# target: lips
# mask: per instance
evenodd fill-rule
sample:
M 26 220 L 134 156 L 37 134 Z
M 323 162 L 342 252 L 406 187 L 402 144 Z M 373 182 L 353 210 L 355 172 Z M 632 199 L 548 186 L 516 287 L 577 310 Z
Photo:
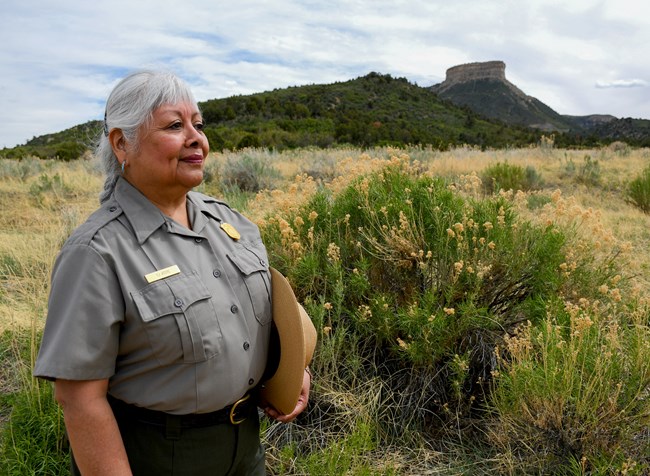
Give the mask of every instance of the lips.
M 192 155 L 181 158 L 181 161 L 186 163 L 193 164 L 201 164 L 204 160 L 202 155 L 197 153 L 198 154 L 192 154 Z

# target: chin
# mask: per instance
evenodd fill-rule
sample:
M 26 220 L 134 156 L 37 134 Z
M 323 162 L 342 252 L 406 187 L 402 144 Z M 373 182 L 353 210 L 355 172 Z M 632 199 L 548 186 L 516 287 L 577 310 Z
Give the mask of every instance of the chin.
M 203 182 L 203 173 L 199 174 L 201 175 L 198 174 L 188 177 L 183 180 L 182 179 L 183 186 L 184 185 L 191 189 L 199 185 Z

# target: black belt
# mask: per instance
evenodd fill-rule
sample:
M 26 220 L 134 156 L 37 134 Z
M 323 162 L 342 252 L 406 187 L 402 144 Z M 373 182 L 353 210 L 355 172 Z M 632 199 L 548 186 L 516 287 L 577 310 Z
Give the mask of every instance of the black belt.
M 245 421 L 246 419 L 256 407 L 251 394 L 247 394 L 235 403 L 215 412 L 195 414 L 177 415 L 136 406 L 132 405 L 108 395 L 107 398 L 117 419 L 121 417 L 133 418 L 140 422 L 163 427 L 169 426 L 170 420 L 174 420 L 174 426 L 178 425 L 182 428 L 196 428 L 212 426 L 227 423 L 234 425 L 238 425 Z

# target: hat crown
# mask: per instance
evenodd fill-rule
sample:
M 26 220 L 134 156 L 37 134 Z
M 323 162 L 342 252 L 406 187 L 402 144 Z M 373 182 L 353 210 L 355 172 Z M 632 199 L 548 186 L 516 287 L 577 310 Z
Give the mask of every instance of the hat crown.
M 304 370 L 312 360 L 317 340 L 317 335 L 315 327 L 303 307 L 298 303 L 292 288 L 287 279 L 274 268 L 269 268 L 271 273 L 273 324 L 277 330 L 279 349 L 270 349 L 270 353 L 279 352 L 280 358 L 275 373 L 262 386 L 262 397 L 275 408 L 286 415 L 294 410 L 301 392 L 304 374 Z

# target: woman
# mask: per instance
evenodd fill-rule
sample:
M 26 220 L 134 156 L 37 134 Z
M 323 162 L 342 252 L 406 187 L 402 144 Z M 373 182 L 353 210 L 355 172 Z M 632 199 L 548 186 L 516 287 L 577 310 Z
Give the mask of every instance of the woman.
M 114 88 L 107 101 L 104 129 L 97 151 L 107 175 L 99 209 L 75 231 L 62 248 L 54 266 L 46 327 L 34 374 L 54 381 L 56 398 L 63 409 L 66 428 L 71 443 L 73 474 L 152 475 L 264 474 L 264 456 L 259 437 L 259 422 L 255 396 L 266 366 L 271 321 L 270 280 L 267 254 L 256 226 L 222 202 L 190 190 L 201 183 L 208 150 L 201 114 L 189 87 L 173 74 L 144 71 L 129 75 Z M 266 414 L 283 422 L 290 421 L 306 408 L 311 379 L 306 371 L 301 395 L 294 411 L 285 416 L 269 406 Z

